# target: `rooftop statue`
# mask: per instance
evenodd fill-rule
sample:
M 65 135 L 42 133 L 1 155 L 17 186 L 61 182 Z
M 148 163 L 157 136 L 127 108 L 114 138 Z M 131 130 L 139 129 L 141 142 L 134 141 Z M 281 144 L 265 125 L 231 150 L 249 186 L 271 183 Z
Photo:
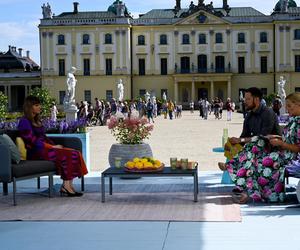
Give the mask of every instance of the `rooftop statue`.
M 44 19 L 47 18 L 52 18 L 52 14 L 51 7 L 49 3 L 48 2 L 46 6 L 45 3 L 41 6 L 42 10 L 43 17 Z

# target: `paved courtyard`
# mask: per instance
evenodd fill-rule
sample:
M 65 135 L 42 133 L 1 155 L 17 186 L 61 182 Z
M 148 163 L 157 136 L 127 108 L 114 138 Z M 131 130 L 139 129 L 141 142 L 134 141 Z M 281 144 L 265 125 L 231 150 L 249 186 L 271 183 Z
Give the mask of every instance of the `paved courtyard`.
M 162 115 L 155 119 L 154 130 L 149 140 L 145 141 L 151 145 L 154 157 L 168 165 L 170 157 L 185 158 L 199 162 L 199 170 L 218 170 L 217 162 L 224 161 L 224 157 L 222 153 L 216 153 L 211 150 L 216 147 L 221 147 L 222 141 L 223 128 L 228 128 L 229 136 L 239 136 L 242 129 L 243 119 L 242 114 L 234 112 L 232 121 L 226 121 L 226 112 L 223 112 L 223 119 L 217 121 L 212 114 L 207 120 L 203 120 L 199 115 L 198 111 L 191 113 L 188 111 L 184 111 L 181 118 L 172 120 L 164 119 Z M 108 165 L 108 155 L 111 145 L 116 142 L 115 139 L 106 126 L 98 126 L 89 128 L 90 134 L 91 160 L 91 167 L 92 171 L 103 171 Z

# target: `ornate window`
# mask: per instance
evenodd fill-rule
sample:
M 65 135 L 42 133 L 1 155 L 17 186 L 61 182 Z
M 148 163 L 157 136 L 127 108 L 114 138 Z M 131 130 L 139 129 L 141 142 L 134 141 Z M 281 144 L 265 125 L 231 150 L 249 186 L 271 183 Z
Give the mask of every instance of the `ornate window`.
M 300 29 L 295 29 L 294 32 L 294 40 L 300 40 Z
M 223 43 L 223 37 L 222 33 L 216 33 L 215 38 L 215 43 Z
M 145 45 L 145 36 L 143 35 L 139 35 L 138 38 L 138 45 Z
M 261 32 L 260 35 L 260 43 L 267 43 L 268 41 L 268 39 L 267 32 Z
M 84 34 L 82 38 L 82 44 L 90 44 L 90 36 L 88 34 Z
M 182 39 L 182 44 L 190 44 L 190 41 L 189 34 L 183 34 Z
M 166 45 L 167 43 L 167 35 L 163 34 L 164 35 L 160 35 L 160 44 L 162 45 Z
M 65 36 L 61 34 L 59 36 L 58 34 L 57 40 L 57 44 L 60 45 L 64 45 L 65 43 Z
M 109 34 L 105 34 L 105 44 L 112 44 L 112 35 L 108 33 Z
M 206 34 L 199 34 L 199 44 L 206 44 Z
M 238 33 L 238 43 L 245 43 L 245 33 Z

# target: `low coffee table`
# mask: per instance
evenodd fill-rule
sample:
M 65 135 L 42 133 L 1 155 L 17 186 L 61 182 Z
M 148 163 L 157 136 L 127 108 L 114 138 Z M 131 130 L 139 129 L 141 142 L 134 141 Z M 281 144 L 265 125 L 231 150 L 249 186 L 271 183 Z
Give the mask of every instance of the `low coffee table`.
M 199 193 L 198 186 L 198 169 L 196 168 L 192 170 L 184 170 L 178 169 L 174 170 L 169 167 L 165 167 L 162 171 L 158 172 L 142 173 L 131 172 L 127 172 L 122 168 L 113 168 L 111 167 L 102 172 L 101 179 L 102 202 L 105 202 L 105 178 L 109 176 L 109 193 L 111 196 L 113 191 L 112 182 L 112 178 L 115 177 L 168 177 L 172 176 L 175 177 L 179 177 L 188 176 L 193 177 L 194 191 L 194 202 L 198 202 L 198 191 Z

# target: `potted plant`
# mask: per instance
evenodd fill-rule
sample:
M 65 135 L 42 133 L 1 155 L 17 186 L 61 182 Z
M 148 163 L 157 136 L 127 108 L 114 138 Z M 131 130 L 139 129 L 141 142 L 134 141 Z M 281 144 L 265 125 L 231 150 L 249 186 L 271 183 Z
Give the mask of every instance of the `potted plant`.
M 153 129 L 153 125 L 148 123 L 148 121 L 145 117 L 139 118 L 138 112 L 132 112 L 131 116 L 124 118 L 123 114 L 117 111 L 116 115 L 111 116 L 108 122 L 108 127 L 116 138 L 119 143 L 116 143 L 111 146 L 109 153 L 109 162 L 110 166 L 115 167 L 115 157 L 121 158 L 121 165 L 124 166 L 127 161 L 131 160 L 136 157 L 151 157 L 153 156 L 151 148 L 149 144 L 143 142 L 143 140 L 149 138 L 150 134 Z

